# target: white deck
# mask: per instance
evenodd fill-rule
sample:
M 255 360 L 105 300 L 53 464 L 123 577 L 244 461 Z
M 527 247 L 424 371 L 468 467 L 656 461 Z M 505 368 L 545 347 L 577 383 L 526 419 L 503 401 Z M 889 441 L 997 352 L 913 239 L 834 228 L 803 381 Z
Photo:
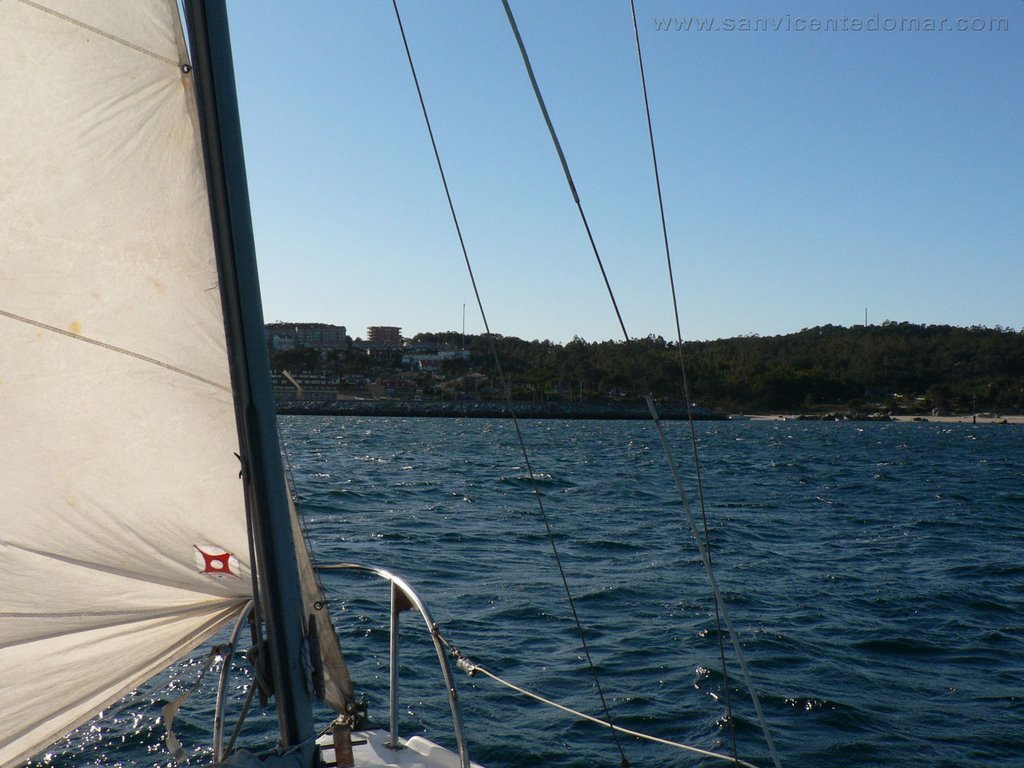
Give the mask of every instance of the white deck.
M 386 731 L 375 730 L 352 732 L 353 750 L 356 768 L 459 768 L 460 762 L 457 754 L 420 736 L 414 736 L 409 739 L 399 739 L 403 748 L 396 750 L 387 746 L 390 737 Z M 323 760 L 326 766 L 335 766 L 335 757 L 332 736 L 326 735 L 318 740 Z M 477 763 L 473 762 L 471 766 L 481 768 Z

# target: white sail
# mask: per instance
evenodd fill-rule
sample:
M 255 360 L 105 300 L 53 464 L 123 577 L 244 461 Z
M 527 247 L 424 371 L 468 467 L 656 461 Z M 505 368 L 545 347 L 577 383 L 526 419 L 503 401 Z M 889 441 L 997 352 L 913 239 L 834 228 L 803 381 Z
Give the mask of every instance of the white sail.
M 175 0 L 8 0 L 0 3 L 0 487 L 0 763 L 7 767 L 34 753 L 188 651 L 236 614 L 252 593 L 235 423 L 201 152 L 195 126 L 195 107 Z
M 298 513 L 293 501 L 289 498 L 289 512 L 295 544 L 297 564 L 302 593 L 303 609 L 306 616 L 313 617 L 323 678 L 323 694 L 321 698 L 326 704 L 339 713 L 346 713 L 357 703 L 352 681 L 342 653 L 339 639 L 334 630 L 327 603 L 316 574 L 299 521 Z

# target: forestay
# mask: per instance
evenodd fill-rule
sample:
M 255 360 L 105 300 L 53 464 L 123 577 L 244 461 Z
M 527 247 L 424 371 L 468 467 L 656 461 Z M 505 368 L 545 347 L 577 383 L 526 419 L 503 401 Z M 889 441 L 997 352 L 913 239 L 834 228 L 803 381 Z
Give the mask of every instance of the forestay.
M 188 651 L 237 614 L 252 592 L 235 420 L 192 88 L 176 3 L 97 0 L 0 2 L 0 398 L 0 573 L 0 765 L 9 766 L 32 754 Z

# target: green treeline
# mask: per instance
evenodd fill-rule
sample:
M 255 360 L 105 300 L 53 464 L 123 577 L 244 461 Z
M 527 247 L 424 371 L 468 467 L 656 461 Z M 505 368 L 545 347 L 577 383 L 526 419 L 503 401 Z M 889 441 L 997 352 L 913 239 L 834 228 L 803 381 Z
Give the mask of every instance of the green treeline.
M 1024 410 L 1024 331 L 999 328 L 935 326 L 888 321 L 879 326 L 824 326 L 776 337 L 751 336 L 683 344 L 683 354 L 692 397 L 699 405 L 726 411 L 758 412 L 875 407 L 921 412 L 936 409 L 954 412 Z M 543 341 L 526 341 L 513 337 L 496 337 L 494 342 L 502 368 L 515 399 L 638 400 L 647 390 L 663 401 L 684 401 L 677 344 L 652 335 L 632 342 L 590 342 L 577 338 L 564 345 Z M 485 336 L 465 338 L 465 347 L 471 353 L 467 369 L 497 381 L 497 371 Z M 419 334 L 412 343 L 462 346 L 461 333 Z

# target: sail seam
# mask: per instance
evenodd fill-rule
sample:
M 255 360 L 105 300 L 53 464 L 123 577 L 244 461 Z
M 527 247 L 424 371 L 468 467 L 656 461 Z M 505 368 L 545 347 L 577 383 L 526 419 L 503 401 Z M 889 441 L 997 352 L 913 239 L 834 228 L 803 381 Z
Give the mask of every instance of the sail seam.
M 159 578 L 154 575 L 119 567 L 81 560 L 70 556 L 34 548 L 13 542 L 0 540 L 0 544 L 29 554 L 51 559 L 69 565 L 103 573 L 114 575 L 142 583 L 178 589 L 187 589 L 194 593 L 205 594 L 215 598 L 220 598 L 223 594 L 220 590 L 206 589 L 200 589 L 196 582 L 183 587 L 180 581 L 172 578 Z
M 208 613 L 212 609 L 219 609 L 247 601 L 249 597 L 232 597 L 192 604 L 187 606 L 175 607 L 157 611 L 136 611 L 114 610 L 106 611 L 26 612 L 20 611 L 0 612 L 0 619 L 22 619 L 31 618 L 54 619 L 81 618 L 100 618 L 117 619 L 117 624 L 127 624 Z M 76 628 L 70 631 L 47 635 L 47 638 L 104 628 L 101 626 L 92 626 L 84 629 Z M 23 643 L 5 643 L 2 647 Z M 30 639 L 34 641 L 42 638 L 37 636 Z
M 83 342 L 139 360 L 187 377 L 211 386 L 226 392 L 231 392 L 230 387 L 160 360 L 95 339 L 12 313 L 0 309 L 1 316 L 73 339 Z
M 34 618 L 49 620 L 72 619 L 90 619 L 101 620 L 84 627 L 79 626 L 37 634 L 18 640 L 7 641 L 0 644 L 0 649 L 13 648 L 70 636 L 79 636 L 116 627 L 128 628 L 142 624 L 168 620 L 179 621 L 190 618 L 233 612 L 251 599 L 246 597 L 212 600 L 158 610 L 132 612 L 59 612 L 34 614 L 25 612 L 10 612 L 0 613 L 0 618 L 7 620 Z
M 225 601 L 230 604 L 249 598 L 226 598 L 221 601 L 210 601 L 196 608 L 190 608 L 186 610 L 171 610 L 156 612 L 140 613 L 122 610 L 96 611 L 58 611 L 46 612 L 12 611 L 0 612 L 0 619 L 21 619 L 32 618 L 55 619 L 78 618 L 114 618 L 133 621 L 145 621 L 154 619 L 172 617 L 192 613 L 201 613 L 220 605 Z
M 129 41 L 111 34 L 103 30 L 85 23 L 79 20 L 30 0 L 19 0 L 22 4 L 48 14 L 58 19 L 99 35 L 105 38 L 160 61 L 168 63 L 176 67 L 181 63 L 176 60 L 171 59 L 144 48 Z

